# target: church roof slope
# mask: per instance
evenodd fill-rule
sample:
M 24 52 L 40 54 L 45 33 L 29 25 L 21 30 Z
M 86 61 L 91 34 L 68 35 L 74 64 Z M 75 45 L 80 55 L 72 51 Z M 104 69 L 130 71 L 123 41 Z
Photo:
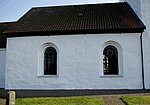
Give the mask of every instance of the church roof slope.
M 4 33 L 10 34 L 17 33 L 37 33 L 41 34 L 45 32 L 52 35 L 53 34 L 74 34 L 78 33 L 82 34 L 93 33 L 115 33 L 136 32 L 142 32 L 145 28 L 145 26 L 134 12 L 133 10 L 128 3 L 124 2 L 125 3 L 115 3 L 97 4 L 75 5 L 63 6 L 43 7 L 37 7 L 33 8 L 30 10 L 20 19 L 11 27 L 6 31 Z
M 6 39 L 7 41 L 6 37 L 3 33 L 3 31 L 7 30 L 10 26 L 14 24 L 16 22 L 3 22 L 5 23 L 0 23 L 0 48 L 6 48 Z

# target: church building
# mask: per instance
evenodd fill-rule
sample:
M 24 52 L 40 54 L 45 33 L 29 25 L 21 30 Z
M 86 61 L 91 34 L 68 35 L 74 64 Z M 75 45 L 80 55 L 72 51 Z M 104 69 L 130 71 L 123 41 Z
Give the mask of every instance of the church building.
M 0 88 L 10 89 L 41 90 L 52 90 L 95 89 L 150 89 L 150 77 L 149 79 L 150 71 L 150 52 L 149 48 L 150 40 L 150 23 L 148 19 L 150 18 L 149 7 L 150 0 L 135 0 L 128 0 L 125 2 L 122 0 L 117 3 L 92 4 L 74 5 L 43 7 L 36 7 L 32 8 L 16 22 L 12 22 L 0 23 Z

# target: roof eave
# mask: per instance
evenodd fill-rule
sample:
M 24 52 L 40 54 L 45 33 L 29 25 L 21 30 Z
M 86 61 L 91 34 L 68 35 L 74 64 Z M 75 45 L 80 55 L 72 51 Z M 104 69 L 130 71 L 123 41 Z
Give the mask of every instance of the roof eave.
M 146 27 L 142 27 L 144 28 L 140 28 L 132 29 L 133 28 L 129 29 L 131 28 L 125 29 L 108 29 L 110 30 L 106 29 L 96 30 L 97 29 L 89 30 L 65 30 L 49 31 L 40 31 L 24 32 L 4 32 L 4 34 L 8 37 L 18 37 L 33 36 L 46 36 L 61 35 L 66 35 L 81 34 L 108 34 L 115 33 L 113 34 L 122 33 L 142 33 Z

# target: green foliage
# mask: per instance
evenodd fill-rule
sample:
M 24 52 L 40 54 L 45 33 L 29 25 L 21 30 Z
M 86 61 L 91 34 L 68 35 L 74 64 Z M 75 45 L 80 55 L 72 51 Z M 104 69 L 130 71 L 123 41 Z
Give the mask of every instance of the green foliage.
M 121 99 L 128 105 L 150 105 L 150 96 L 125 96 Z
M 0 96 L 0 99 L 6 99 L 6 97 L 2 96 Z
M 16 105 L 102 105 L 102 101 L 101 97 L 47 97 L 45 98 L 20 98 L 16 99 Z

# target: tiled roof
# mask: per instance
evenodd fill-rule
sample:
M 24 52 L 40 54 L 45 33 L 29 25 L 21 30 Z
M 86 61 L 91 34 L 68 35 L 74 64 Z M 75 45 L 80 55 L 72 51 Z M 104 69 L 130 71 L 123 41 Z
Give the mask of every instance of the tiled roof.
M 10 34 L 17 33 L 37 33 L 41 34 L 45 32 L 45 33 L 52 34 L 74 34 L 78 33 L 82 34 L 91 33 L 114 33 L 135 32 L 142 32 L 145 28 L 144 24 L 141 21 L 134 12 L 128 3 L 124 2 L 125 3 L 113 3 L 99 4 L 79 5 L 62 6 L 46 7 L 39 7 L 33 8 L 29 11 L 11 27 L 6 31 L 3 33 L 12 33 Z
M 10 26 L 14 24 L 14 22 L 7 22 L 5 23 L 0 23 L 0 48 L 6 48 L 6 37 L 3 33 L 3 31 L 7 30 Z

